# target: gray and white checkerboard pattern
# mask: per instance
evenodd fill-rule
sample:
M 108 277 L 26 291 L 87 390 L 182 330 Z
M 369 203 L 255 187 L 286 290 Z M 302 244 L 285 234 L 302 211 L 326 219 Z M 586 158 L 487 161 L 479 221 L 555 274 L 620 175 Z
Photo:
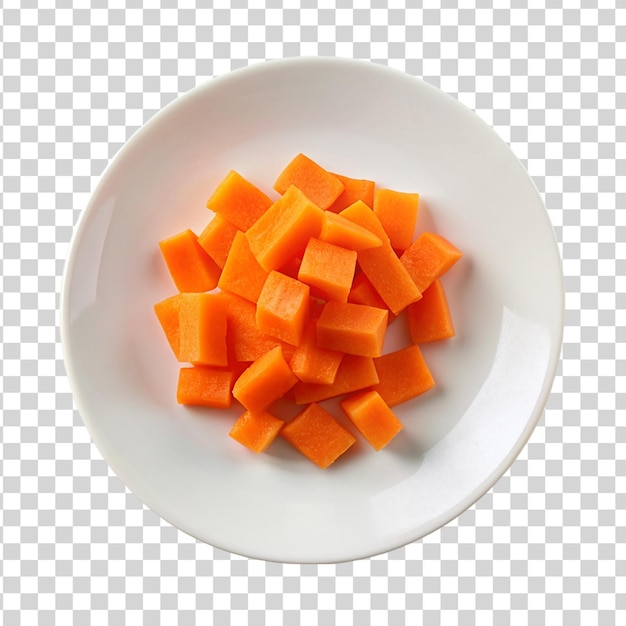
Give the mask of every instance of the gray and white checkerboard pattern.
M 88 2 L 4 0 L 0 14 L 2 349 L 0 624 L 323 624 L 366 624 L 608 626 L 626 623 L 626 220 L 617 208 L 626 204 L 626 10 L 607 0 L 511 2 L 512 7 L 493 9 L 490 2 L 349 2 L 187 2 Z M 281 565 L 237 557 L 197 542 L 161 521 L 128 492 L 96 450 L 74 406 L 64 370 L 57 326 L 61 276 L 74 223 L 105 165 L 133 133 L 165 104 L 209 77 L 270 58 L 300 55 L 334 55 L 370 59 L 422 77 L 476 110 L 514 148 L 542 192 L 562 250 L 568 295 L 563 358 L 545 414 L 520 458 L 491 491 L 453 523 L 420 541 L 376 558 L 337 565 Z

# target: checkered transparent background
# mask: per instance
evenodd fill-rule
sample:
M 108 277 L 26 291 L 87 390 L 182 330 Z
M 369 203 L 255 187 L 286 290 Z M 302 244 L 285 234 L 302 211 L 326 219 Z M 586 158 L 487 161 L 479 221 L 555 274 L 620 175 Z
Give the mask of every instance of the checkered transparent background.
M 269 2 L 161 3 L 4 0 L 0 14 L 1 132 L 2 348 L 0 623 L 16 624 L 324 624 L 566 625 L 626 624 L 626 369 L 625 295 L 626 252 L 626 9 L 603 0 L 511 2 L 508 8 L 492 9 L 489 2 Z M 161 521 L 128 492 L 93 446 L 73 403 L 64 369 L 57 326 L 61 277 L 73 226 L 101 172 L 123 143 L 162 106 L 211 76 L 266 59 L 297 55 L 334 55 L 369 59 L 413 73 L 458 98 L 496 128 L 524 163 L 544 197 L 563 254 L 567 296 L 563 358 L 545 414 L 524 452 L 494 488 L 458 519 L 423 540 L 375 558 L 336 565 L 284 565 L 244 559 L 201 544 Z

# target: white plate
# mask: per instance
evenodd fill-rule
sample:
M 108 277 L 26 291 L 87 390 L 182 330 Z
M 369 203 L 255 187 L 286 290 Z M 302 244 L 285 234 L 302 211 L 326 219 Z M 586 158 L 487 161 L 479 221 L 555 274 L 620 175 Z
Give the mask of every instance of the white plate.
M 549 394 L 559 358 L 563 324 L 563 287 L 560 257 L 547 213 L 531 180 L 504 142 L 471 111 L 431 86 L 402 73 L 365 62 L 323 58 L 272 61 L 214 79 L 174 102 L 138 131 L 107 168 L 77 227 L 67 264 L 62 303 L 62 334 L 67 368 L 78 408 L 100 453 L 132 491 L 165 520 L 202 541 L 248 557 L 287 562 L 333 562 L 367 557 L 415 541 L 453 519 L 485 493 L 511 465 L 535 427 Z M 298 152 L 306 153 L 332 171 L 376 180 L 380 185 L 421 194 L 422 202 L 416 230 L 435 229 L 463 250 L 464 257 L 444 278 L 458 334 L 453 340 L 423 347 L 438 386 L 396 410 L 406 429 L 384 450 L 377 453 L 362 441 L 328 470 L 321 470 L 278 439 L 263 455 L 254 455 L 227 436 L 238 409 L 229 412 L 184 408 L 175 403 L 178 368 L 152 310 L 154 303 L 175 292 L 156 242 L 190 226 L 198 232 L 211 218 L 204 201 L 232 167 L 272 194 L 271 185 L 281 168 Z M 386 348 L 398 343 L 399 326 Z

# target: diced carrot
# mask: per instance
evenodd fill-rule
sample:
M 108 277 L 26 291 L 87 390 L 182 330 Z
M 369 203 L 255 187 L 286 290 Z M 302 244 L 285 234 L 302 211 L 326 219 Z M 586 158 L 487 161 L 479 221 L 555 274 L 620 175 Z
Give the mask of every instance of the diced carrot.
M 235 236 L 240 230 L 220 214 L 215 214 L 213 218 L 198 237 L 198 243 L 216 263 L 221 268 L 223 268 L 231 246 Z
M 323 348 L 317 345 L 316 338 L 316 319 L 312 319 L 307 327 L 301 343 L 295 350 L 290 362 L 290 368 L 300 381 L 319 384 L 333 384 L 344 353 Z
M 369 230 L 353 222 L 342 215 L 326 211 L 324 214 L 324 218 L 320 235 L 321 240 L 338 245 L 344 248 L 357 251 L 380 246 L 382 242 L 380 238 Z
M 232 396 L 231 392 L 233 384 L 234 375 L 232 371 L 201 366 L 187 367 L 180 370 L 177 392 L 177 400 L 179 404 L 205 406 L 217 408 L 228 408 L 231 404 Z
M 227 175 L 219 185 L 207 202 L 207 208 L 221 215 L 241 230 L 246 230 L 272 205 L 272 200 L 263 192 L 233 169 Z
M 348 301 L 357 304 L 362 304 L 383 309 L 387 309 L 387 305 L 376 290 L 363 272 L 359 272 L 355 277 L 348 297 Z M 398 317 L 393 312 L 389 311 L 388 325 Z
M 433 281 L 441 276 L 461 258 L 462 254 L 458 249 L 447 240 L 439 235 L 431 232 L 425 232 L 420 234 L 401 256 L 400 260 L 419 289 L 422 293 Z
M 298 280 L 310 286 L 312 295 L 325 299 L 341 302 L 346 302 L 352 283 L 356 267 L 357 256 L 356 252 L 312 237 L 306 246 L 298 274 Z
M 274 190 L 283 195 L 292 184 L 299 189 L 313 202 L 319 207 L 324 210 L 331 206 L 343 191 L 344 186 L 337 177 L 327 171 L 308 157 L 299 153 L 283 170 L 274 184 Z
M 266 411 L 261 411 L 255 412 L 245 411 L 237 420 L 228 435 L 238 442 L 256 453 L 264 452 L 276 437 L 284 425 L 284 421 Z
M 365 439 L 377 450 L 381 450 L 402 430 L 403 426 L 401 422 L 377 392 L 372 390 L 351 396 L 340 402 L 340 406 Z
M 258 329 L 265 334 L 270 335 L 295 346 L 300 343 L 308 319 L 310 302 L 310 291 L 308 285 L 274 270 L 269 273 L 257 302 L 256 315 L 256 324 Z
M 344 190 L 329 208 L 330 211 L 337 213 L 359 200 L 363 202 L 371 208 L 373 204 L 375 186 L 375 182 L 370 180 L 363 180 L 355 179 L 340 175 L 335 173 L 334 176 L 336 176 L 344 186 Z
M 233 386 L 233 396 L 247 409 L 254 412 L 266 410 L 272 403 L 278 399 L 296 383 L 298 379 L 292 372 L 284 357 L 281 346 L 277 346 L 253 362 L 239 377 Z
M 226 338 L 228 301 L 220 294 L 206 294 L 186 293 L 181 295 L 181 299 L 179 311 L 180 337 L 179 360 L 195 364 L 218 366 L 224 366 L 228 365 Z
M 253 303 L 257 301 L 268 274 L 258 263 L 250 250 L 247 238 L 242 231 L 238 231 L 233 242 L 227 259 L 218 282 L 218 287 L 224 291 L 230 292 L 245 298 Z
M 280 272 L 295 279 L 297 279 L 301 263 L 301 258 L 295 257 L 279 268 Z
M 280 268 L 294 258 L 300 256 L 311 237 L 318 237 L 321 230 L 324 213 L 299 190 L 292 185 L 280 199 L 275 202 L 246 232 L 250 248 L 261 266 L 268 271 Z
M 181 300 L 183 296 L 180 293 L 162 300 L 153 306 L 157 317 L 161 325 L 172 350 L 178 360 L 180 345 L 179 311 Z
M 307 404 L 313 402 L 319 402 L 337 396 L 367 388 L 378 383 L 379 378 L 372 358 L 346 354 L 340 364 L 334 382 L 329 385 L 299 382 L 293 388 L 296 404 Z
M 306 457 L 321 468 L 325 469 L 333 463 L 355 443 L 355 437 L 348 431 L 327 411 L 317 404 L 313 403 L 304 409 L 290 422 L 283 427 L 281 435 Z
M 380 382 L 372 387 L 390 407 L 415 397 L 431 389 L 436 384 L 418 346 L 412 345 L 395 352 L 390 353 L 374 359 L 375 366 Z
M 423 298 L 419 301 L 410 305 L 406 310 L 408 324 L 412 341 L 418 344 L 454 337 L 455 332 L 443 285 L 437 278 L 423 293 Z
M 380 221 L 388 235 L 392 247 L 397 250 L 404 250 L 409 247 L 413 239 L 418 210 L 419 194 L 401 192 L 390 189 L 375 189 L 373 211 Z
M 381 356 L 388 317 L 388 310 L 358 304 L 329 301 L 325 306 L 317 322 L 317 343 L 320 347 L 340 351 L 345 353 L 369 357 L 376 357 Z
M 180 292 L 203 292 L 212 290 L 217 284 L 221 269 L 215 262 L 204 250 L 197 241 L 197 237 L 194 232 L 188 229 L 178 234 L 159 242 L 161 251 L 173 281 Z
M 276 346 L 282 346 L 286 358 L 288 358 L 289 346 L 275 337 L 271 337 L 259 331 L 256 325 L 256 306 L 247 300 L 233 294 L 226 293 L 222 294 L 229 302 L 227 317 L 227 341 L 236 362 L 252 362 Z
M 339 215 L 360 226 L 368 230 L 380 238 L 382 242 L 389 242 L 389 237 L 379 219 L 373 212 L 371 208 L 361 201 L 357 201 L 339 213 Z

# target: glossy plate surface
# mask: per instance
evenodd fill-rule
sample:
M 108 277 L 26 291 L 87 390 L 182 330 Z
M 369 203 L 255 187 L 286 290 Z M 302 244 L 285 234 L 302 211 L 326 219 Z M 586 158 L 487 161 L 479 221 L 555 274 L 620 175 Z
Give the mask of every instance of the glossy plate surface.
M 547 400 L 559 359 L 563 324 L 563 285 L 560 258 L 553 231 L 539 194 L 518 160 L 493 130 L 457 101 L 413 77 L 369 63 L 335 59 L 293 59 L 256 65 L 207 82 L 164 109 L 131 139 L 107 168 L 76 229 L 66 269 L 62 302 L 62 335 L 67 368 L 78 409 L 102 455 L 131 490 L 164 519 L 202 541 L 249 557 L 288 562 L 333 562 L 367 557 L 414 541 L 452 520 L 485 493 L 509 467 L 531 435 Z M 458 336 L 423 348 L 438 387 L 396 410 L 406 429 L 384 450 L 377 453 L 362 440 L 331 468 L 323 472 L 280 440 L 264 454 L 256 456 L 227 437 L 237 413 L 184 408 L 174 401 L 178 368 L 152 310 L 153 304 L 175 292 L 156 242 L 190 226 L 198 233 L 210 219 L 205 200 L 228 171 L 234 168 L 269 193 L 279 170 L 300 151 L 332 171 L 377 181 L 380 186 L 421 193 L 417 231 L 434 229 L 463 250 L 464 258 L 443 277 Z M 386 351 L 401 345 L 402 324 L 389 333 Z

